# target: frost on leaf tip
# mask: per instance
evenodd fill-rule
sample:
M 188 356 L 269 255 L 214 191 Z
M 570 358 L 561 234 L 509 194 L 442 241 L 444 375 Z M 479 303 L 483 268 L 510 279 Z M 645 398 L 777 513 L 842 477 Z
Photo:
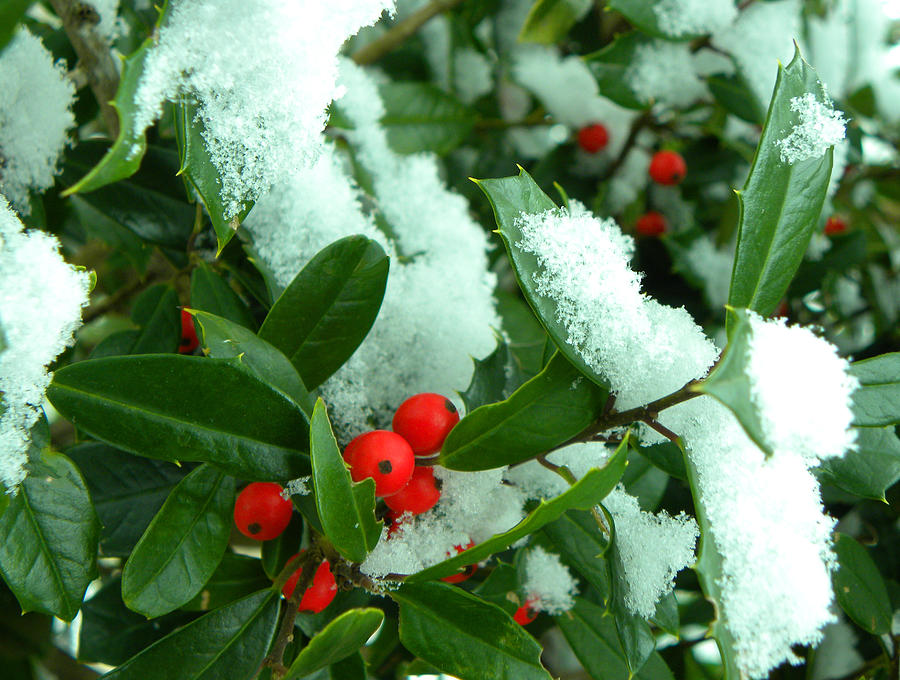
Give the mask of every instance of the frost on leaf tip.
M 844 138 L 846 122 L 841 112 L 834 109 L 830 100 L 821 101 L 812 93 L 807 93 L 800 97 L 793 97 L 790 101 L 790 109 L 798 115 L 799 120 L 787 135 L 774 143 L 780 148 L 780 158 L 783 163 L 792 164 L 809 159 L 822 157 L 829 147 L 834 146 Z
M 81 322 L 81 309 L 88 301 L 89 275 L 72 267 L 62 260 L 56 238 L 39 231 L 26 231 L 0 195 L 0 321 L 6 345 L 0 353 L 0 480 L 10 490 L 24 479 L 30 428 L 38 419 L 45 389 L 51 379 L 46 368 L 73 340 L 73 334 Z

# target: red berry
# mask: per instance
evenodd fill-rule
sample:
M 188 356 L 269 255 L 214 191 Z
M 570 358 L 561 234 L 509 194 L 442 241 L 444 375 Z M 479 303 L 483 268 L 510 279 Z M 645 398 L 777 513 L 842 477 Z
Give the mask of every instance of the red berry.
M 637 233 L 643 236 L 654 237 L 660 236 L 667 231 L 667 222 L 665 218 L 661 213 L 653 211 L 649 211 L 638 218 L 635 225 Z
M 521 625 L 524 626 L 531 623 L 536 619 L 538 612 L 532 608 L 533 601 L 529 599 L 522 605 L 518 608 L 513 617 L 516 622 Z
M 649 167 L 649 174 L 652 180 L 658 184 L 670 186 L 679 184 L 685 178 L 687 171 L 687 167 L 684 159 L 681 155 L 674 151 L 664 150 L 656 153 L 652 158 Z
M 387 506 L 396 513 L 400 514 L 408 512 L 414 515 L 423 513 L 431 509 L 438 501 L 441 495 L 431 467 L 416 467 L 408 483 L 400 490 L 384 499 Z
M 839 216 L 833 215 L 827 219 L 824 231 L 825 234 L 829 236 L 846 232 L 848 228 L 848 226 L 845 220 Z
M 329 562 L 325 559 L 319 566 L 313 578 L 313 582 L 307 589 L 299 603 L 299 611 L 310 611 L 318 613 L 325 609 L 333 600 L 337 591 L 335 578 L 331 571 Z M 294 592 L 302 572 L 302 568 L 296 570 L 284 584 L 282 591 L 285 598 L 290 598 Z
M 577 137 L 579 145 L 585 152 L 593 154 L 605 148 L 608 143 L 608 132 L 605 126 L 599 123 L 595 123 L 587 126 L 579 130 Z
M 422 393 L 409 398 L 402 403 L 395 413 L 392 424 L 393 430 L 407 441 L 416 455 L 423 456 L 432 454 L 439 451 L 447 435 L 459 420 L 459 415 L 453 403 L 441 395 L 430 393 Z
M 370 477 L 375 480 L 375 492 L 377 496 L 389 496 L 401 490 L 411 479 L 415 463 L 413 451 L 403 437 L 393 432 L 382 430 L 375 430 L 361 435 L 351 441 L 347 448 L 351 454 L 350 470 L 352 479 L 358 482 Z M 345 449 L 345 458 L 349 457 Z
M 472 564 L 463 568 L 459 573 L 448 576 L 441 579 L 442 581 L 453 584 L 468 580 L 477 570 L 477 564 Z M 471 540 L 466 546 L 456 545 L 454 548 L 457 554 L 458 554 L 470 548 L 475 544 Z M 449 550 L 446 555 L 450 556 Z
M 182 308 L 181 315 L 182 338 L 179 345 L 179 353 L 184 354 L 191 354 L 200 344 L 194 327 L 192 315 Z
M 293 510 L 292 502 L 282 497 L 282 488 L 279 484 L 270 482 L 254 482 L 245 487 L 238 496 L 234 508 L 234 522 L 240 532 L 250 538 L 262 541 L 274 539 L 282 533 L 289 524 Z
M 387 528 L 387 533 L 386 538 L 389 539 L 399 530 L 402 524 L 402 513 L 397 513 L 390 510 L 385 517 Z

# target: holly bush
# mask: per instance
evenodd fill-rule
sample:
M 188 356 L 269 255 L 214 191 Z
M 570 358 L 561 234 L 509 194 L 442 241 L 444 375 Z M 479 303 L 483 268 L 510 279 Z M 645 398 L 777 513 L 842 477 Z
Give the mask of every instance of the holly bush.
M 892 3 L 875 0 L 342 0 L 168 0 L 6 0 L 0 10 L 0 254 L 0 639 L 4 678 L 218 679 L 459 677 L 468 680 L 562 678 L 896 678 L 900 661 L 900 439 L 898 99 Z M 432 424 L 405 410 L 396 430 L 439 442 L 415 453 L 394 433 L 347 456 L 346 445 L 370 430 L 389 430 L 400 403 L 421 392 L 439 413 Z M 369 476 L 407 483 L 400 495 L 381 498 Z

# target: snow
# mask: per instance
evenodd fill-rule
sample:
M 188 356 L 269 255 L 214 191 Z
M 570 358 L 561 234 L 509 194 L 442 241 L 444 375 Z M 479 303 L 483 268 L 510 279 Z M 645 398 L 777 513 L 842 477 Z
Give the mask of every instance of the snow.
M 625 78 L 629 86 L 638 98 L 646 104 L 656 103 L 675 108 L 685 108 L 707 95 L 707 87 L 697 76 L 693 56 L 688 43 L 678 43 L 661 40 L 655 40 L 638 46 L 625 73 Z
M 57 238 L 39 231 L 25 231 L 4 199 L 0 195 L 0 322 L 6 345 L 0 352 L 0 481 L 11 491 L 25 478 L 30 429 L 38 420 L 45 390 L 51 379 L 46 368 L 74 340 L 73 333 L 81 325 L 81 309 L 88 301 L 89 275 L 65 263 L 60 255 Z
M 798 114 L 799 122 L 794 125 L 788 135 L 774 142 L 780 149 L 780 158 L 783 163 L 794 164 L 801 161 L 822 157 L 828 149 L 844 139 L 846 122 L 841 112 L 834 109 L 830 99 L 822 102 L 812 93 L 807 93 L 800 97 L 793 97 L 790 102 L 790 109 Z
M 523 587 L 530 609 L 556 615 L 570 610 L 574 605 L 574 598 L 577 593 L 578 583 L 566 566 L 562 564 L 558 555 L 549 552 L 539 546 L 534 546 L 525 552 L 522 562 L 524 577 Z
M 727 302 L 730 286 L 733 263 L 734 247 L 717 248 L 709 235 L 703 235 L 691 242 L 684 254 L 686 262 L 691 271 L 703 281 L 703 291 L 707 301 L 712 308 L 721 310 Z
M 456 92 L 461 101 L 470 104 L 492 91 L 494 84 L 492 66 L 485 56 L 473 48 L 467 47 L 456 50 L 454 54 L 454 80 Z
M 90 0 L 90 3 L 100 16 L 100 21 L 95 28 L 101 36 L 108 42 L 112 42 L 118 34 L 118 14 L 119 0 Z
M 338 0 L 326 3 L 309 0 L 288 3 L 269 0 L 174 0 L 156 46 L 150 51 L 136 97 L 136 128 L 145 128 L 161 114 L 163 100 L 175 100 L 180 94 L 198 99 L 200 119 L 205 127 L 204 137 L 213 163 L 219 172 L 226 219 L 238 214 L 248 201 L 256 201 L 275 181 L 286 180 L 316 158 L 327 105 L 340 91 L 336 84 L 338 51 L 346 38 L 393 7 L 393 0 Z M 210 49 L 210 45 L 228 45 L 227 49 Z
M 731 23 L 737 17 L 737 9 L 733 0 L 661 0 L 654 5 L 653 9 L 660 27 L 667 35 L 678 37 L 710 33 Z
M 54 63 L 53 57 L 38 38 L 22 27 L 0 54 L 0 155 L 0 190 L 18 211 L 24 214 L 30 213 L 29 190 L 42 192 L 51 186 L 57 173 L 57 163 L 68 142 L 68 133 L 75 123 L 71 109 L 75 94 L 75 88 L 66 76 L 66 68 L 63 62 Z

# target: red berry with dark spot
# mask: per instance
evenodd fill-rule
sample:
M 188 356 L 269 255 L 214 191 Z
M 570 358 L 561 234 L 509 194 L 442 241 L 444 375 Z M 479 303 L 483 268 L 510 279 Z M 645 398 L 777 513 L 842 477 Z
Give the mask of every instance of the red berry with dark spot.
M 845 220 L 839 216 L 833 215 L 827 219 L 824 231 L 825 234 L 830 236 L 847 232 L 848 226 Z
M 529 599 L 522 605 L 518 608 L 513 617 L 517 624 L 524 626 L 531 623 L 536 619 L 538 612 L 533 609 L 532 608 L 533 601 Z
M 289 524 L 293 510 L 293 503 L 282 496 L 283 489 L 279 484 L 270 482 L 254 482 L 245 487 L 238 496 L 234 508 L 234 522 L 240 532 L 250 538 L 262 541 L 274 539 L 282 533 Z
M 653 211 L 649 211 L 638 218 L 635 224 L 637 233 L 640 235 L 650 237 L 659 237 L 667 231 L 667 222 L 665 218 L 661 213 Z
M 649 167 L 649 174 L 652 180 L 657 183 L 663 185 L 670 186 L 679 184 L 686 177 L 687 169 L 686 162 L 682 156 L 676 152 L 668 150 L 664 150 L 656 153 L 652 158 Z
M 393 430 L 407 441 L 416 455 L 421 456 L 430 455 L 439 451 L 447 435 L 459 420 L 459 414 L 452 402 L 441 395 L 432 393 L 421 393 L 413 396 L 404 401 L 396 411 L 392 424 Z
M 335 578 L 331 571 L 329 562 L 325 559 L 319 566 L 313 578 L 312 584 L 308 587 L 299 604 L 299 611 L 310 611 L 314 613 L 318 613 L 325 609 L 333 600 L 337 591 Z M 293 573 L 284 585 L 282 591 L 285 598 L 290 598 L 294 592 L 302 572 L 302 567 Z
M 353 481 L 358 482 L 370 477 L 375 480 L 375 492 L 377 496 L 389 496 L 401 490 L 411 480 L 415 463 L 413 451 L 405 439 L 398 434 L 383 430 L 375 430 L 356 437 L 345 449 L 345 459 L 350 458 L 350 470 Z
M 459 573 L 448 576 L 441 579 L 444 582 L 453 584 L 465 581 L 473 576 L 477 569 L 477 564 L 466 565 Z M 474 542 L 470 541 L 466 546 L 458 545 L 454 547 L 455 552 L 458 554 L 474 546 Z M 447 555 L 450 556 L 449 550 Z
M 441 493 L 431 467 L 416 467 L 408 483 L 400 490 L 384 499 L 387 506 L 396 513 L 400 514 L 408 512 L 414 515 L 423 513 L 431 509 L 439 501 Z
M 579 146 L 586 152 L 592 154 L 598 152 L 606 147 L 609 139 L 608 132 L 605 126 L 599 123 L 595 123 L 587 126 L 579 130 L 577 137 Z
M 192 314 L 183 309 L 181 311 L 181 318 L 182 338 L 179 345 L 179 353 L 184 354 L 191 354 L 200 345 L 193 322 Z

